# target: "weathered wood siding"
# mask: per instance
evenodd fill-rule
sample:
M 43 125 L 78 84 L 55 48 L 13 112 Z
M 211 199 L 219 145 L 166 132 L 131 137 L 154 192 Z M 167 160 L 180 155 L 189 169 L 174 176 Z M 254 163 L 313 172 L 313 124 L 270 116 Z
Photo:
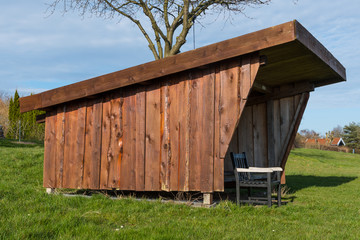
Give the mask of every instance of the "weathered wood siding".
M 294 141 L 301 120 L 309 97 L 309 93 L 306 92 L 289 97 L 269 100 L 265 102 L 246 106 L 241 116 L 239 125 L 236 129 L 227 152 L 225 160 L 225 171 L 232 171 L 232 166 L 229 152 L 245 152 L 247 156 L 250 166 L 257 167 L 273 167 L 277 166 L 285 168 L 285 164 Z M 285 92 L 288 89 L 280 89 Z
M 207 68 L 190 70 L 182 73 L 155 80 L 149 85 L 136 85 L 123 88 L 98 96 L 94 99 L 88 99 L 62 104 L 52 111 L 47 112 L 46 122 L 44 173 L 44 186 L 54 188 L 114 189 L 144 191 L 200 191 L 205 192 L 222 191 L 224 187 L 224 159 L 245 105 L 259 67 L 259 54 L 252 54 L 215 64 Z M 267 128 L 260 119 L 258 132 Z M 263 139 L 257 138 L 260 145 Z M 260 113 L 263 107 L 258 107 Z

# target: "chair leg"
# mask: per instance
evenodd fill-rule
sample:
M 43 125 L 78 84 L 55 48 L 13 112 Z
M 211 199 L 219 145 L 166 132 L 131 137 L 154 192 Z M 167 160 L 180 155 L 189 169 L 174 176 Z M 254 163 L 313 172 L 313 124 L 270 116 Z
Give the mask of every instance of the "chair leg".
M 267 173 L 267 197 L 268 207 L 271 207 L 272 203 L 271 194 L 271 173 Z
M 240 206 L 240 188 L 239 183 L 240 182 L 236 181 L 236 193 L 237 205 Z
M 278 206 L 279 208 L 281 205 L 281 183 L 279 183 L 278 188 L 277 198 Z
M 280 181 L 278 187 L 277 197 L 278 207 L 282 206 L 281 205 L 281 173 L 279 172 L 277 172 L 277 180 L 278 180 Z

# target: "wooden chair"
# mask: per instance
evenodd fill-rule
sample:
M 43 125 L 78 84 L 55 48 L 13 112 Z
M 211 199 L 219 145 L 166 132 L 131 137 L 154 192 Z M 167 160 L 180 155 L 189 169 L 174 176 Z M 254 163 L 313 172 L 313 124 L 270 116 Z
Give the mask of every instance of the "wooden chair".
M 281 206 L 281 176 L 282 168 L 278 167 L 261 168 L 255 167 L 249 167 L 246 157 L 245 152 L 238 154 L 231 152 L 230 154 L 232 161 L 234 172 L 236 184 L 236 192 L 237 204 L 240 205 L 240 203 L 261 204 L 267 204 L 270 208 L 272 204 L 272 200 L 271 193 L 273 188 L 277 186 L 277 202 L 278 206 Z M 251 197 L 252 188 L 266 188 L 266 197 Z M 240 200 L 240 187 L 248 188 L 248 200 Z M 262 175 L 266 174 L 266 177 L 259 177 L 259 174 Z

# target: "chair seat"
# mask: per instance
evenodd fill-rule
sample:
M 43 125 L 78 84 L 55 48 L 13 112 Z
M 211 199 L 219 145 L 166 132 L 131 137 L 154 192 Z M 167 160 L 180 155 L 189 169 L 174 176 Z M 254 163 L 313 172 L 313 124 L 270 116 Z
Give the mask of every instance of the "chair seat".
M 240 184 L 256 185 L 266 184 L 268 182 L 264 181 L 239 181 Z
M 255 186 L 260 187 L 260 185 L 263 185 L 263 187 L 267 187 L 267 181 L 261 181 L 255 180 L 253 181 L 239 181 L 240 186 L 250 186 L 248 187 Z M 276 180 L 272 181 L 271 180 L 271 185 L 275 185 L 280 184 L 280 181 Z

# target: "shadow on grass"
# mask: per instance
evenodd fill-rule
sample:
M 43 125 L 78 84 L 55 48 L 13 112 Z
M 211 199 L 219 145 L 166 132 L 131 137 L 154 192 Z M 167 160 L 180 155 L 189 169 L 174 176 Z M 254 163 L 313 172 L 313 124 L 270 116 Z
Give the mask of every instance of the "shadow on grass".
M 287 185 L 290 189 L 290 193 L 294 193 L 302 189 L 315 186 L 316 187 L 335 187 L 352 181 L 356 179 L 358 177 L 347 177 L 327 176 L 323 176 L 303 175 L 290 175 L 286 176 L 286 183 Z
M 306 152 L 299 152 L 293 151 L 291 154 L 298 157 L 306 158 L 312 158 L 324 160 L 334 159 L 337 157 L 332 154 L 326 151 L 320 151 L 314 152 L 316 151 Z
M 30 141 L 26 140 L 21 142 L 16 141 L 18 140 L 0 139 L 0 147 L 15 148 L 27 148 L 42 147 L 43 145 L 43 143 L 39 141 Z

